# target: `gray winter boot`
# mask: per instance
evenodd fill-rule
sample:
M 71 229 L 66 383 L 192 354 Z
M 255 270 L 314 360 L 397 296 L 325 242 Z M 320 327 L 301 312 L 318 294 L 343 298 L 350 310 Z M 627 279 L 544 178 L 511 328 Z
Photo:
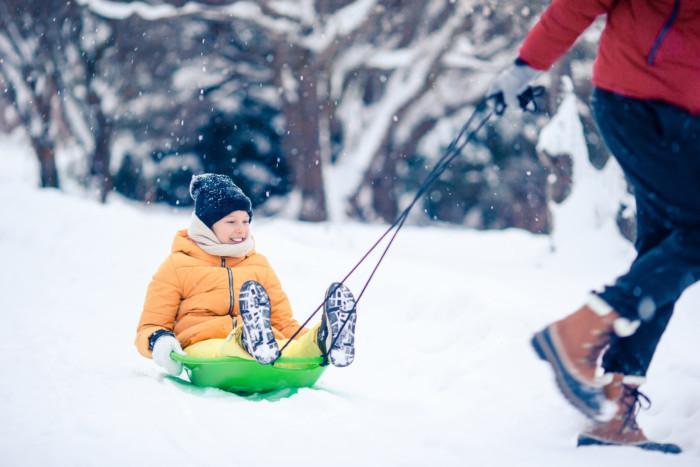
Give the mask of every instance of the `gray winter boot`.
M 263 286 L 257 282 L 252 280 L 244 283 L 240 290 L 239 297 L 240 313 L 243 326 L 241 337 L 241 346 L 261 364 L 269 364 L 275 361 L 280 355 L 277 343 L 274 336 L 270 321 L 271 310 L 269 297 Z
M 339 283 L 332 283 L 326 293 L 321 325 L 318 332 L 317 341 L 321 352 L 329 357 L 330 361 L 334 366 L 343 367 L 350 365 L 353 361 L 355 353 L 354 342 L 356 318 L 356 301 L 348 287 Z

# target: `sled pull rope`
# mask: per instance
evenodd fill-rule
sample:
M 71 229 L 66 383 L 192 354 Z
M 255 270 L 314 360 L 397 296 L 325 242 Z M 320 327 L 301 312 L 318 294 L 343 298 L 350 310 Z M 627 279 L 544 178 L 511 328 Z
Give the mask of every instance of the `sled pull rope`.
M 355 305 L 349 314 L 355 313 L 357 305 L 361 299 L 401 228 L 402 228 L 411 210 L 418 201 L 447 168 L 452 161 L 460 155 L 461 151 L 476 135 L 480 129 L 484 127 L 495 112 L 491 109 L 480 121 L 474 130 L 467 131 L 477 117 L 487 106 L 489 100 L 485 98 L 477 104 L 475 109 L 446 150 L 444 155 L 440 158 L 417 191 L 411 203 L 403 210 L 392 224 L 367 251 L 339 283 L 340 286 L 351 276 L 393 229 L 394 232 L 369 276 L 356 300 Z M 326 296 L 324 299 L 284 344 L 280 350 L 280 355 L 286 348 L 298 335 L 324 305 Z M 323 356 L 326 362 L 328 354 L 335 344 L 335 338 Z M 346 325 L 347 318 L 342 324 L 338 333 L 339 336 Z

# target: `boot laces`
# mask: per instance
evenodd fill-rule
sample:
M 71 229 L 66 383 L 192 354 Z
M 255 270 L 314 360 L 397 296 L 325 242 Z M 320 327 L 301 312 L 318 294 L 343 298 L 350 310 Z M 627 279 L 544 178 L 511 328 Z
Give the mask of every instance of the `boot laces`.
M 624 416 L 622 425 L 620 432 L 627 430 L 631 430 L 635 431 L 639 429 L 637 424 L 636 417 L 640 409 L 647 410 L 651 408 L 651 402 L 650 398 L 636 387 L 623 384 L 623 394 L 620 400 L 621 405 L 624 407 Z

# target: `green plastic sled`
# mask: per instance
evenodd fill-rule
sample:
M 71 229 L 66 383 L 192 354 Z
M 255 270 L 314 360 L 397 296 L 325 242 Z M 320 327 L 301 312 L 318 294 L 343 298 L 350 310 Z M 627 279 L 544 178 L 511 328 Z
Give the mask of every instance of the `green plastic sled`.
M 270 392 L 290 388 L 312 387 L 325 370 L 327 366 L 321 366 L 322 357 L 302 358 L 281 357 L 272 365 L 263 365 L 254 360 L 250 360 L 237 357 L 207 358 L 200 358 L 174 353 L 170 353 L 173 359 L 183 364 L 191 382 L 195 385 L 201 387 L 214 387 L 231 392 L 246 394 Z

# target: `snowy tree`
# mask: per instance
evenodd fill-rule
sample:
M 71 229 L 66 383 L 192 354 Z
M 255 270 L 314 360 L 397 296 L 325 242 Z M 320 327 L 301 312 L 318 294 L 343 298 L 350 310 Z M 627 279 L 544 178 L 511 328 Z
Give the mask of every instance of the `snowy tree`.
M 61 46 L 62 38 L 70 28 L 70 18 L 74 16 L 75 5 L 57 0 L 49 0 L 42 2 L 28 2 L 8 0 L 0 3 L 0 73 L 5 84 L 5 96 L 13 106 L 28 136 L 39 162 L 40 170 L 40 182 L 42 187 L 59 187 L 59 179 L 55 156 L 56 149 L 57 121 L 56 117 L 61 111 L 60 69 L 63 63 Z
M 592 229 L 613 233 L 619 231 L 620 218 L 630 217 L 630 211 L 634 209 L 634 200 L 628 191 L 627 186 L 622 170 L 614 159 L 610 158 L 603 169 L 599 170 L 591 164 L 578 108 L 578 103 L 571 79 L 565 76 L 562 80 L 562 101 L 556 114 L 540 134 L 538 149 L 546 157 L 560 160 L 566 156 L 571 162 L 568 172 L 570 179 L 570 188 L 567 192 L 555 195 L 550 206 L 553 223 L 552 234 L 555 247 L 562 242 L 575 238 L 578 233 Z
M 86 165 L 80 178 L 83 185 L 93 188 L 98 194 L 100 200 L 104 202 L 112 188 L 112 179 L 110 167 L 114 121 L 112 114 L 115 106 L 115 98 L 109 78 L 104 71 L 106 62 L 111 59 L 115 49 L 113 26 L 85 9 L 75 9 L 69 33 L 61 47 L 64 52 L 66 65 L 59 74 L 64 92 L 63 98 L 65 119 L 86 154 Z
M 297 204 L 296 209 L 299 219 L 318 220 L 343 217 L 348 214 L 367 219 L 391 219 L 397 212 L 399 195 L 396 191 L 397 167 L 445 117 L 455 117 L 454 129 L 458 128 L 466 107 L 472 107 L 485 90 L 485 80 L 513 58 L 512 48 L 530 20 L 532 12 L 524 2 L 494 2 L 489 7 L 473 0 L 420 2 L 362 0 L 352 1 L 297 1 L 188 3 L 183 6 L 164 4 L 153 6 L 138 2 L 122 3 L 83 0 L 96 14 L 112 18 L 127 18 L 135 15 L 152 22 L 190 17 L 221 25 L 227 21 L 236 31 L 244 31 L 242 43 L 250 56 L 264 57 L 268 61 L 283 117 L 284 147 L 292 164 Z M 270 77 L 262 73 L 257 82 L 262 89 L 267 89 Z M 210 57 L 232 58 L 220 50 L 212 50 Z
M 98 73 L 99 64 L 108 49 L 112 46 L 110 29 L 104 22 L 72 2 L 49 1 L 45 2 L 3 2 L 0 38 L 3 58 L 0 69 L 7 87 L 6 94 L 16 110 L 38 157 L 40 164 L 42 186 L 59 186 L 59 177 L 55 159 L 55 154 L 59 140 L 75 140 L 88 156 L 86 173 L 80 175 L 83 184 L 90 184 L 91 177 L 97 180 L 96 187 L 103 201 L 111 188 L 109 167 L 111 124 L 104 104 L 109 96 Z
M 352 217 L 367 221 L 392 221 L 482 98 L 491 78 L 514 60 L 519 44 L 547 2 L 451 0 L 421 1 L 376 0 L 174 1 L 135 2 L 104 0 L 79 0 L 63 4 L 60 34 L 41 48 L 55 51 L 53 60 L 37 62 L 35 68 L 54 66 L 55 92 L 48 94 L 60 119 L 54 134 L 62 128 L 84 149 L 85 165 L 74 173 L 104 199 L 112 186 L 112 174 L 119 173 L 115 183 L 124 194 L 152 202 L 165 196 L 176 204 L 189 201 L 181 186 L 192 172 L 215 169 L 236 176 L 243 172 L 235 138 L 249 138 L 275 165 L 288 165 L 293 189 L 284 209 L 291 216 L 311 221 Z M 537 135 L 546 117 L 509 116 L 485 128 L 431 189 L 410 221 L 443 220 L 480 228 L 517 227 L 544 233 L 552 227 L 546 204 L 547 176 L 555 182 L 550 193 L 563 199 L 567 192 L 571 158 L 534 151 Z M 550 111 L 561 102 L 560 76 L 573 75 L 581 100 L 590 93 L 590 65 L 597 41 L 596 28 L 551 70 Z M 608 157 L 585 106 L 580 109 L 590 159 L 600 168 Z M 267 120 L 267 141 L 236 126 L 252 116 L 256 109 L 268 109 L 258 117 Z M 285 193 L 252 185 L 262 198 Z M 209 133 L 213 121 L 228 120 L 220 129 Z M 19 105 L 42 102 L 38 99 L 19 99 Z M 16 87 L 26 87 L 26 80 L 16 79 Z M 235 134 L 223 137 L 224 127 Z M 28 10 L 15 7 L 17 16 Z M 202 141 L 215 135 L 220 141 Z

